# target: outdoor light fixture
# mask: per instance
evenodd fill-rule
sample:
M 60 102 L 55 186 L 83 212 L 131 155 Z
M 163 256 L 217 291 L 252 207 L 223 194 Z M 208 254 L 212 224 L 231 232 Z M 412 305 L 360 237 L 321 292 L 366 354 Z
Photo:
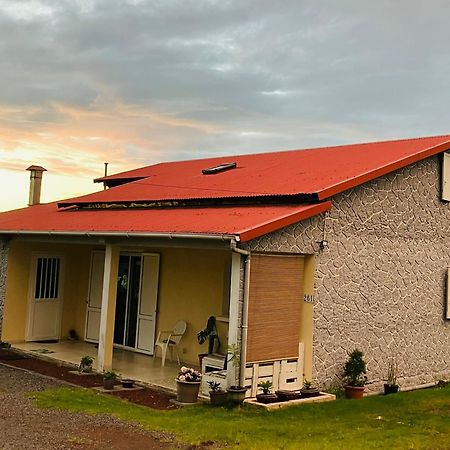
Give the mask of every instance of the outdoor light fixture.
M 320 249 L 323 250 L 328 247 L 328 242 L 327 240 L 324 240 L 320 241 L 316 241 L 319 245 Z

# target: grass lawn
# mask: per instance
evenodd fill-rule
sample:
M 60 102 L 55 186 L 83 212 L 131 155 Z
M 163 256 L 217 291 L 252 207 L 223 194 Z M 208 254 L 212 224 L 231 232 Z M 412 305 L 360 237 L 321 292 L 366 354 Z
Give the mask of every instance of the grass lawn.
M 228 448 L 251 449 L 365 449 L 369 448 L 398 449 L 450 449 L 450 387 L 429 389 L 386 396 L 374 396 L 359 401 L 342 399 L 329 403 L 305 405 L 269 412 L 244 407 L 240 410 L 228 410 L 207 405 L 195 406 L 172 411 L 160 411 L 139 406 L 85 389 L 77 388 L 64 388 L 32 394 L 40 408 L 61 408 L 73 411 L 83 411 L 91 414 L 110 413 L 122 419 L 138 422 L 146 428 L 173 432 L 183 441 L 194 443 L 210 440 L 229 445 Z

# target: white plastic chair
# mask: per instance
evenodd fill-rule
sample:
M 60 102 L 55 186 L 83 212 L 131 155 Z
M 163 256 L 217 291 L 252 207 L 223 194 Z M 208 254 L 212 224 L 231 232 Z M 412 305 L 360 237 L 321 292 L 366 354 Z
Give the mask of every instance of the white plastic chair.
M 173 359 L 173 348 L 176 351 L 178 364 L 180 364 L 180 361 L 178 351 L 178 345 L 186 330 L 187 325 L 185 321 L 178 321 L 172 330 L 160 331 L 157 338 L 154 351 L 153 358 L 157 357 L 156 356 L 158 346 L 161 348 L 161 352 L 162 366 L 166 365 L 165 364 L 165 360 L 167 351 L 168 348 L 170 350 L 170 354 L 171 362 Z

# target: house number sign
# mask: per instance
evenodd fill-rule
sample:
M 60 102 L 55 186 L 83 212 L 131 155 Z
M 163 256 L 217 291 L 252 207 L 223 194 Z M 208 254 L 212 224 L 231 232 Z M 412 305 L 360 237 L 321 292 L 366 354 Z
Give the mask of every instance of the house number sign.
M 314 295 L 312 294 L 304 294 L 304 302 L 309 303 L 314 303 Z

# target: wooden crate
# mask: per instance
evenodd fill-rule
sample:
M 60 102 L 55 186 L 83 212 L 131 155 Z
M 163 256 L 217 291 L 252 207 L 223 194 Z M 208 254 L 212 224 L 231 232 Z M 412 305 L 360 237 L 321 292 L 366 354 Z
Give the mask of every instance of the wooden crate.
M 255 397 L 258 392 L 258 383 L 265 381 L 271 381 L 273 384 L 273 391 L 280 389 L 287 390 L 296 390 L 301 388 L 303 384 L 303 360 L 304 356 L 303 345 L 301 342 L 299 348 L 299 357 L 295 359 L 291 359 L 293 358 L 268 361 L 262 361 L 255 363 L 246 364 L 245 373 L 245 386 L 249 388 L 246 397 Z

